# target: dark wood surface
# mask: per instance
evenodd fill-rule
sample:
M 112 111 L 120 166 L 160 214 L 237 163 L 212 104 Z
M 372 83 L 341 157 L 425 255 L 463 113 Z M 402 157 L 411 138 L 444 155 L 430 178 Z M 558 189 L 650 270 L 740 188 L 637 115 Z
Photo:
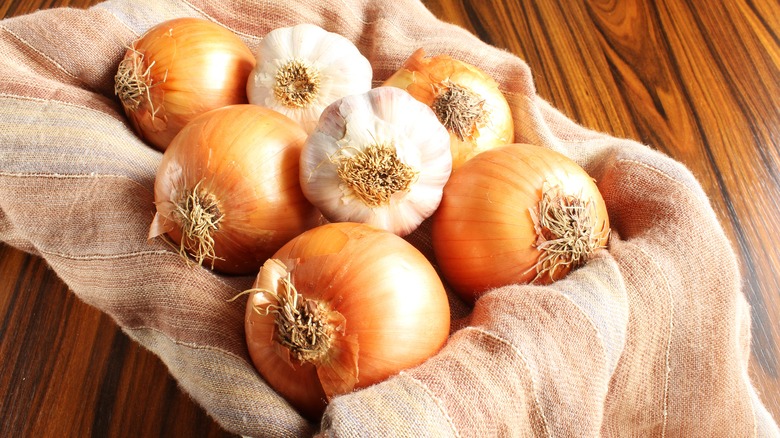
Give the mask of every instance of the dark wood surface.
M 468 29 L 487 42 L 517 54 L 531 65 L 539 94 L 576 121 L 595 130 L 641 141 L 685 163 L 701 182 L 738 255 L 753 318 L 753 350 L 750 373 L 772 415 L 780 420 L 780 232 L 780 171 L 780 4 L 775 0 L 735 0 L 708 2 L 676 0 L 502 0 L 423 0 L 438 17 Z M 157 357 L 130 341 L 107 316 L 77 300 L 40 258 L 0 245 L 0 436 L 228 436 L 180 390 Z M 0 19 L 58 6 L 87 7 L 98 0 L 7 0 L 0 5 Z

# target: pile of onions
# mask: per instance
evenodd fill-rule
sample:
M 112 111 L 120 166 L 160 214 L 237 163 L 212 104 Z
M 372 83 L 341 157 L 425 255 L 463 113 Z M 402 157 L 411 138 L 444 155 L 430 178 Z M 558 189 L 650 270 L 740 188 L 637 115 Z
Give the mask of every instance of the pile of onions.
M 129 48 L 117 71 L 115 90 L 135 131 L 163 153 L 154 184 L 156 213 L 149 229 L 149 238 L 164 236 L 188 260 L 226 274 L 257 274 L 245 311 L 246 340 L 251 360 L 266 382 L 311 421 L 321 415 L 330 398 L 380 382 L 427 359 L 441 350 L 450 332 L 450 309 L 442 278 L 469 303 L 493 287 L 526 282 L 548 283 L 561 278 L 608 244 L 609 222 L 604 201 L 591 177 L 575 162 L 547 148 L 515 143 L 512 112 L 497 83 L 479 68 L 444 55 L 427 58 L 420 48 L 382 86 L 371 90 L 372 66 L 349 40 L 309 24 L 275 30 L 259 45 L 257 70 L 254 56 L 234 33 L 216 24 L 196 18 L 179 18 L 153 27 Z M 432 215 L 431 237 L 438 272 L 424 255 L 403 238 Z
M 269 384 L 309 419 L 317 419 L 331 397 L 380 382 L 404 369 L 420 364 L 439 350 L 449 336 L 450 318 L 448 299 L 440 278 L 425 256 L 399 236 L 367 225 L 344 222 L 324 225 L 305 232 L 282 247 L 260 270 L 247 304 L 245 324 L 248 347 L 254 365 Z
M 317 224 L 319 213 L 305 198 L 298 183 L 300 151 L 307 134 L 297 123 L 274 111 L 254 105 L 245 104 L 225 107 L 205 113 L 185 126 L 165 151 L 156 176 L 154 191 L 157 211 L 149 231 L 150 238 L 166 234 L 179 246 L 182 255 L 190 254 L 198 263 L 209 263 L 217 271 L 233 274 L 255 274 L 264 261 L 290 239 Z
M 453 170 L 457 169 L 467 160 L 483 151 L 510 143 L 514 140 L 514 126 L 511 110 L 504 95 L 495 81 L 481 69 L 460 60 L 444 55 L 426 57 L 423 49 L 419 49 L 382 85 L 398 87 L 404 89 L 417 99 L 432 108 L 437 117 L 450 133 Z
M 573 268 L 583 264 L 595 251 L 606 246 L 609 233 L 609 222 L 605 203 L 593 179 L 574 161 L 550 149 L 526 144 L 512 144 L 484 152 L 471 159 L 452 175 L 444 190 L 442 202 L 432 221 L 432 241 L 435 255 L 444 278 L 466 300 L 472 302 L 489 289 L 510 284 L 532 282 L 547 283 L 560 279 Z
M 228 105 L 247 103 L 246 86 L 249 74 L 255 66 L 255 58 L 243 41 L 231 31 L 215 23 L 203 19 L 187 17 L 170 20 L 154 26 L 131 44 L 119 65 L 115 80 L 115 91 L 133 127 L 139 136 L 163 152 L 175 135 L 193 118 L 207 111 Z

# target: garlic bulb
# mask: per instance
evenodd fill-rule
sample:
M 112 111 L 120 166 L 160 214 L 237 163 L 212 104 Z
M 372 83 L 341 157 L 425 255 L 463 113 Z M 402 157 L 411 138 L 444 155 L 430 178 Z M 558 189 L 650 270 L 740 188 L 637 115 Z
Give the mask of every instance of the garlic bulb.
M 304 145 L 300 160 L 300 179 L 304 195 L 317 207 L 328 220 L 336 222 L 363 222 L 404 237 L 435 211 L 441 201 L 442 191 L 452 169 L 449 134 L 430 108 L 396 87 L 379 87 L 362 94 L 344 97 L 326 108 L 316 128 Z
M 363 93 L 371 89 L 373 73 L 370 63 L 350 40 L 338 34 L 327 31 L 313 24 L 300 24 L 295 26 L 275 29 L 266 35 L 256 53 L 257 63 L 249 77 L 247 85 L 247 95 L 250 103 L 273 109 L 300 123 L 308 133 L 314 129 L 324 108 L 334 101 L 347 95 Z

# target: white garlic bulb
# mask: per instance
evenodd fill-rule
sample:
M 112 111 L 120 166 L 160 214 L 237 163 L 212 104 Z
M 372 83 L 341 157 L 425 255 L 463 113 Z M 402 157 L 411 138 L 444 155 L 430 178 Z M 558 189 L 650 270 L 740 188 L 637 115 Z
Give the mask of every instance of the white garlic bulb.
M 247 95 L 250 103 L 273 109 L 300 123 L 308 133 L 314 129 L 321 113 L 327 105 L 344 96 L 366 92 L 371 88 L 373 73 L 370 63 L 350 40 L 338 34 L 327 31 L 313 24 L 300 24 L 295 26 L 275 29 L 265 36 L 255 54 L 257 63 L 248 80 Z
M 316 128 L 304 145 L 300 160 L 300 181 L 305 196 L 331 222 L 362 222 L 405 236 L 415 229 L 436 210 L 441 200 L 443 187 L 449 178 L 452 166 L 448 132 L 428 106 L 418 101 L 405 91 L 394 87 L 379 87 L 362 94 L 347 96 L 333 103 L 325 109 Z

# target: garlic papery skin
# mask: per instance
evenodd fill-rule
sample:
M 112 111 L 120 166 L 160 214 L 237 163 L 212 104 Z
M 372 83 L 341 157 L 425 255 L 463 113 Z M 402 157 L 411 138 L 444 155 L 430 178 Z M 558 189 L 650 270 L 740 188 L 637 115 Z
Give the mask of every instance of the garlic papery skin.
M 265 36 L 255 54 L 257 64 L 249 76 L 247 87 L 247 95 L 250 103 L 273 109 L 300 123 L 308 133 L 313 131 L 323 110 L 332 102 L 347 95 L 364 93 L 371 88 L 373 73 L 370 63 L 350 40 L 338 34 L 327 31 L 313 24 L 300 24 L 296 26 L 274 29 Z
M 399 88 L 391 87 L 379 87 L 362 94 L 347 96 L 333 103 L 325 109 L 316 128 L 309 136 L 302 150 L 300 161 L 300 181 L 304 195 L 330 222 L 361 222 L 404 236 L 415 230 L 423 221 L 434 213 L 440 203 L 443 189 L 453 168 L 449 134 L 430 108 Z

